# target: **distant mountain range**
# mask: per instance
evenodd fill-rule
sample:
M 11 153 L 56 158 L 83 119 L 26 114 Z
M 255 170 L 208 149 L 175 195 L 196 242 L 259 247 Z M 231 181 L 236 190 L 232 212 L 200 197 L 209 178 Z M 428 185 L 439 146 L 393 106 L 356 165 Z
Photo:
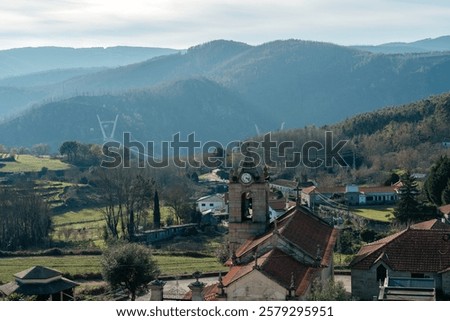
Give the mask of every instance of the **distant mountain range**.
M 378 45 L 374 46 L 375 45 L 367 46 L 369 45 L 361 46 L 352 46 L 352 48 L 369 51 L 376 53 L 396 54 L 413 53 L 435 52 L 444 51 L 450 51 L 450 36 L 444 36 L 432 39 L 430 38 L 408 43 L 402 42 L 395 42 Z
M 64 140 L 78 140 L 86 142 L 101 142 L 102 138 L 97 118 L 112 119 L 119 115 L 116 139 L 125 131 L 131 132 L 136 140 L 169 140 L 178 130 L 185 136 L 194 131 L 201 140 L 215 139 L 224 142 L 235 139 L 243 139 L 256 133 L 256 127 L 261 132 L 279 129 L 281 123 L 285 123 L 287 128 L 296 128 L 311 124 L 321 125 L 334 123 L 356 114 L 387 106 L 407 103 L 433 95 L 450 91 L 450 52 L 392 54 L 381 54 L 325 43 L 295 40 L 276 41 L 256 46 L 230 41 L 218 40 L 190 48 L 186 51 L 159 56 L 140 62 L 113 68 L 87 65 L 65 70 L 56 70 L 0 80 L 0 110 L 4 115 L 23 110 L 20 115 L 0 123 L 0 143 L 10 146 L 29 146 L 39 143 L 47 143 L 57 148 Z M 40 104 L 24 112 L 22 107 L 41 100 Z
M 77 48 L 55 47 L 34 47 L 20 48 L 5 50 L 0 50 L 0 78 L 9 77 L 57 69 L 87 68 L 96 67 L 116 67 L 146 60 L 157 56 L 171 54 L 178 52 L 178 50 L 165 48 L 135 47 L 118 46 L 116 47 L 100 48 Z

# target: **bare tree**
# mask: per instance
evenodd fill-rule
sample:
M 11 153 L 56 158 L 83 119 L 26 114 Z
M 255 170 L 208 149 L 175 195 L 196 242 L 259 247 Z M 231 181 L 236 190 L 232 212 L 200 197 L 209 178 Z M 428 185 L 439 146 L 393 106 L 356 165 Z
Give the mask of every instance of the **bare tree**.
M 9 250 L 14 250 L 43 244 L 47 242 L 51 228 L 50 210 L 48 204 L 44 202 L 40 196 L 35 193 L 32 187 L 24 187 L 16 189 L 10 189 L 4 188 L 0 190 L 0 249 Z
M 193 193 L 192 187 L 186 179 L 181 179 L 166 187 L 164 191 L 164 200 L 166 204 L 174 209 L 175 215 L 177 219 L 177 224 L 180 224 L 189 220 L 190 220 L 192 207 L 191 204 L 191 197 Z
M 108 235 L 116 239 L 120 237 L 129 240 L 133 240 L 138 228 L 145 220 L 149 206 L 151 205 L 153 194 L 154 180 L 146 176 L 144 172 L 137 169 L 127 169 L 120 168 L 116 169 L 99 169 L 96 176 L 101 192 L 101 196 L 105 204 L 104 213 Z

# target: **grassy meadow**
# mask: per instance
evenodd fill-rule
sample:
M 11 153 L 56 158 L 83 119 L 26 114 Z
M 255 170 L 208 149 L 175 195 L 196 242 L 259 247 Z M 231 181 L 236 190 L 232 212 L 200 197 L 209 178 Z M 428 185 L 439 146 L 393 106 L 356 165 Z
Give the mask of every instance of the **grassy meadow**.
M 369 207 L 359 207 L 353 208 L 351 209 L 352 213 L 365 218 L 376 221 L 385 222 L 389 222 L 394 218 L 393 213 L 394 208 L 391 206 L 371 206 Z
M 65 207 L 68 191 L 72 187 L 84 187 L 79 184 L 48 180 L 35 180 L 34 190 L 45 199 L 55 211 L 52 215 L 52 231 L 50 235 L 53 244 L 66 250 L 73 249 L 103 248 L 105 244 L 103 237 L 105 222 L 103 208 L 99 205 L 81 208 Z M 178 237 L 170 242 L 160 245 L 154 251 L 154 258 L 157 262 L 163 275 L 178 275 L 191 274 L 196 271 L 209 272 L 226 271 L 227 269 L 220 264 L 214 254 L 214 250 L 221 244 L 220 240 L 202 234 L 187 238 Z M 55 269 L 69 276 L 80 276 L 99 275 L 101 271 L 100 263 L 101 255 L 80 255 L 39 256 L 0 257 L 0 284 L 13 280 L 13 275 L 32 266 L 41 265 Z M 40 158 L 29 155 L 20 155 L 13 160 L 2 162 L 0 154 L 0 163 L 4 164 L 0 171 L 5 172 L 36 172 L 45 167 L 51 170 L 68 169 L 70 166 L 57 160 L 46 158 Z M 168 222 L 176 222 L 174 210 L 170 207 L 161 207 L 161 222 L 163 226 Z M 153 223 L 153 214 L 150 210 L 143 225 Z M 201 257 L 189 254 L 189 252 L 202 253 Z
M 52 215 L 53 231 L 51 235 L 53 241 L 70 243 L 74 245 L 93 246 L 102 248 L 104 244 L 103 234 L 105 223 L 104 213 L 102 208 L 94 207 L 96 208 L 87 208 L 76 210 L 72 210 L 58 214 Z M 166 222 L 169 218 L 175 221 L 175 218 L 173 209 L 169 207 L 161 207 L 161 221 Z M 147 218 L 146 217 L 147 222 L 153 222 L 153 214 L 151 210 Z
M 0 168 L 0 172 L 11 172 L 15 173 L 20 172 L 37 172 L 41 171 L 44 166 L 49 170 L 64 170 L 72 168 L 70 165 L 61 161 L 57 159 L 54 159 L 42 157 L 38 157 L 30 155 L 18 155 L 15 157 L 15 161 L 2 162 L 0 157 L 0 163 L 6 165 Z
M 29 268 L 36 265 L 41 265 L 55 269 L 63 273 L 73 275 L 80 275 L 94 273 L 101 273 L 101 268 L 100 264 L 101 256 L 87 255 L 70 255 L 66 256 L 43 256 L 27 257 L 5 258 L 0 258 L 0 283 L 6 283 L 13 280 L 13 274 Z M 200 271 L 204 273 L 209 272 L 226 271 L 227 269 L 217 261 L 216 257 L 208 257 L 196 258 L 187 256 L 158 255 L 153 256 L 160 268 L 162 276 L 169 275 L 176 275 L 191 274 L 196 271 Z

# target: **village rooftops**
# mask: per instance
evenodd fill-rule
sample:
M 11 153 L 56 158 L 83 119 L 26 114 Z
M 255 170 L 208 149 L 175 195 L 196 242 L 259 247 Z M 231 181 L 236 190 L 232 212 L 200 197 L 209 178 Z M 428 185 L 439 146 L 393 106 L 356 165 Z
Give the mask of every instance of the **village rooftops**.
M 280 236 L 314 261 L 320 256 L 320 265 L 327 266 L 332 263 L 331 261 L 333 250 L 337 235 L 337 231 L 324 220 L 314 214 L 304 207 L 292 207 L 284 215 L 278 218 L 276 223 L 272 222 L 269 231 L 260 236 L 246 242 L 240 247 L 236 253 L 238 258 L 253 252 L 256 248 L 261 247 L 263 243 L 268 243 L 268 240 L 276 236 Z
M 350 265 L 354 269 L 369 269 L 379 261 L 383 261 L 387 265 L 393 270 L 398 271 L 407 271 L 412 273 L 435 272 L 442 272 L 450 267 L 450 243 L 449 239 L 450 235 L 450 226 L 442 223 L 437 220 L 432 220 L 413 225 L 411 227 L 362 247 L 353 260 Z

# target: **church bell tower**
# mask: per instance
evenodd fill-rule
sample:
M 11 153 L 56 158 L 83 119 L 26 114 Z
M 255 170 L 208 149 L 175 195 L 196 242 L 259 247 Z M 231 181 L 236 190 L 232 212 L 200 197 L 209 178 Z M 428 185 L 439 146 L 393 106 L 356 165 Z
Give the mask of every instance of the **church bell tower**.
M 268 200 L 269 196 L 269 185 L 267 179 L 267 174 L 261 168 L 252 166 L 252 164 L 244 163 L 244 165 L 236 171 L 234 169 L 230 172 L 229 195 L 229 239 L 232 244 L 237 247 L 245 242 L 247 239 L 256 237 L 266 231 L 270 221 Z

